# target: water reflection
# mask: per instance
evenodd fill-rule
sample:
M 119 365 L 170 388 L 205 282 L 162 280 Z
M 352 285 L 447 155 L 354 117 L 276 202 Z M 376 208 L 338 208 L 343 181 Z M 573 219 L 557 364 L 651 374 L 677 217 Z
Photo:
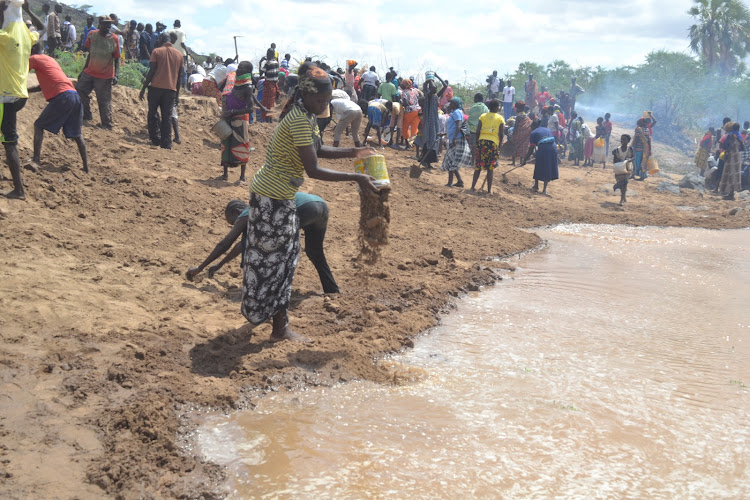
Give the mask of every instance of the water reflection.
M 541 232 L 550 244 L 545 251 L 523 257 L 513 278 L 468 299 L 412 350 L 391 361 L 419 382 L 392 388 L 361 382 L 291 394 L 278 394 L 260 401 L 255 411 L 207 419 L 199 438 L 202 451 L 211 459 L 229 465 L 236 497 L 283 498 L 310 496 L 328 498 L 553 498 L 750 498 L 750 335 L 748 307 L 750 300 L 750 231 L 713 232 L 702 230 L 567 225 Z

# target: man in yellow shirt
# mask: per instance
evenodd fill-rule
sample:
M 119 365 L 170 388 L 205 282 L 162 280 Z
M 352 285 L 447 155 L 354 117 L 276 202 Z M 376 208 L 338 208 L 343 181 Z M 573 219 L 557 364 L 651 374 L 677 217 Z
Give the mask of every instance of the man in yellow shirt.
M 14 186 L 13 190 L 5 194 L 6 197 L 16 199 L 26 199 L 22 181 L 20 160 L 17 148 L 17 114 L 25 105 L 28 98 L 27 81 L 31 48 L 39 39 L 38 32 L 31 32 L 23 20 L 22 9 L 28 14 L 36 28 L 41 31 L 44 27 L 43 22 L 31 12 L 27 0 L 23 4 L 18 0 L 10 2 L 0 0 L 0 140 L 3 144 L 6 154 L 6 161 L 10 169 Z

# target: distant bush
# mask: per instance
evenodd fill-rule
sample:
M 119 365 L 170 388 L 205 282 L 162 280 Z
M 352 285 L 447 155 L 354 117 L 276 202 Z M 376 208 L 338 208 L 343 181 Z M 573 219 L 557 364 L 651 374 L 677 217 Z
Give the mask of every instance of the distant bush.
M 82 53 L 78 53 L 76 54 L 68 52 L 58 52 L 56 54 L 56 59 L 65 74 L 70 78 L 77 78 L 83 69 L 86 59 L 86 54 Z
M 146 74 L 148 72 L 148 68 L 138 62 L 133 61 L 131 62 L 127 62 L 121 61 L 119 75 L 118 84 L 136 89 L 140 89 Z
M 140 89 L 143 81 L 148 70 L 145 66 L 135 61 L 127 62 L 121 60 L 119 73 L 118 84 L 136 89 Z M 87 54 L 83 53 L 56 52 L 56 58 L 64 73 L 70 78 L 78 78 L 86 62 Z

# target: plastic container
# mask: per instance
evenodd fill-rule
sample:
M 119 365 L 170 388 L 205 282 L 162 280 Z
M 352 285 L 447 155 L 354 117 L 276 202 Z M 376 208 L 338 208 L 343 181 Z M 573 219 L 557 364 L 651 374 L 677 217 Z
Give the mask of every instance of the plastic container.
M 658 161 L 654 158 L 652 157 L 648 159 L 647 164 L 648 173 L 651 175 L 655 175 L 659 172 L 659 168 Z
M 213 133 L 221 139 L 225 139 L 230 136 L 233 132 L 231 127 L 228 122 L 224 119 L 220 119 L 211 129 L 212 134 Z
M 354 166 L 356 172 L 366 174 L 371 176 L 376 179 L 373 183 L 376 187 L 380 187 L 390 185 L 390 182 L 384 155 L 371 155 L 355 161 Z
M 632 163 L 628 161 L 626 162 L 618 162 L 613 164 L 613 170 L 615 175 L 621 175 L 630 173 L 632 170 Z

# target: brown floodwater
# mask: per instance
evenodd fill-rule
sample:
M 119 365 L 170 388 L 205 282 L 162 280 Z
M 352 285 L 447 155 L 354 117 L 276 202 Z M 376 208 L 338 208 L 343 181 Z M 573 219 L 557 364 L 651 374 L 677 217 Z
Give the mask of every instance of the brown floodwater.
M 466 298 L 440 325 L 418 339 L 414 349 L 384 361 L 412 382 L 394 387 L 358 382 L 294 393 L 277 393 L 259 400 L 256 410 L 203 417 L 197 440 L 204 456 L 228 467 L 233 498 L 652 498 L 750 499 L 750 230 L 714 231 L 696 229 L 568 225 L 539 231 L 548 244 L 543 250 L 518 258 L 516 273 L 496 286 Z

